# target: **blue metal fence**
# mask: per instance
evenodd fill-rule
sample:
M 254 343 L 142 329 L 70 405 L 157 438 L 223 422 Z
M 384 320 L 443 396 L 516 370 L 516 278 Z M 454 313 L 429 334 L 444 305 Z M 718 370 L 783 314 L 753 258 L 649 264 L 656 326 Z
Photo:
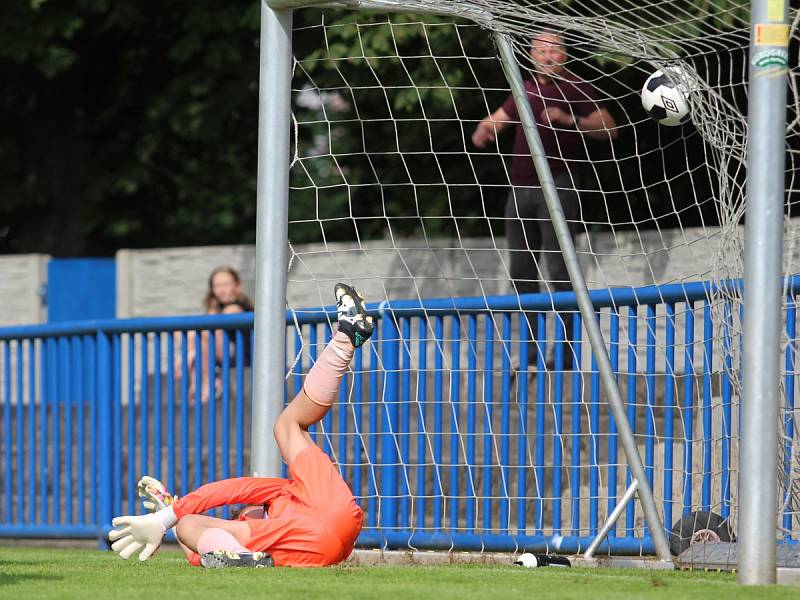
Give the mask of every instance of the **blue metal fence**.
M 366 513 L 360 546 L 505 551 L 548 548 L 573 553 L 586 546 L 630 480 L 588 345 L 580 339 L 580 318 L 574 319 L 574 347 L 582 369 L 549 372 L 545 368 L 545 324 L 549 322 L 551 342 L 565 339 L 563 327 L 552 327 L 554 312 L 576 309 L 572 293 L 388 302 L 371 308 L 379 320 L 374 338 L 357 352 L 336 406 L 311 433 L 338 465 Z M 249 358 L 253 314 L 97 321 L 0 329 L 0 405 L 2 412 L 0 536 L 103 537 L 114 515 L 139 511 L 134 485 L 142 473 L 161 478 L 180 495 L 210 480 L 246 474 L 249 457 Z M 611 361 L 628 401 L 628 416 L 667 523 L 692 510 L 715 510 L 727 517 L 735 502 L 735 419 L 733 387 L 723 363 L 730 360 L 733 309 L 722 301 L 723 323 L 714 328 L 710 283 L 592 291 L 597 316 L 607 333 Z M 303 376 L 330 337 L 331 308 L 287 313 L 287 398 L 301 389 Z M 628 554 L 653 553 L 650 537 L 633 505 L 600 550 Z M 787 325 L 786 389 L 794 390 L 794 290 Z M 563 363 L 564 344 L 555 344 L 555 364 Z M 530 340 L 527 317 L 539 324 Z M 189 370 L 192 351 L 202 369 Z M 221 335 L 223 352 L 211 353 Z

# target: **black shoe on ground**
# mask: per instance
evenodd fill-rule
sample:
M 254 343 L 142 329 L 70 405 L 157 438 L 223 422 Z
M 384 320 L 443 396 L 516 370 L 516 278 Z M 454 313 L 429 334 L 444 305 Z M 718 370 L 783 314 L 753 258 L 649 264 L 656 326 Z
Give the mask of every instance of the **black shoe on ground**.
M 338 323 L 338 330 L 348 335 L 353 346 L 357 348 L 366 342 L 372 334 L 374 329 L 374 320 L 372 316 L 368 316 L 363 304 L 363 298 L 353 287 L 339 282 L 335 287 L 335 294 L 337 303 Z
M 201 563 L 204 568 L 265 568 L 274 566 L 274 562 L 272 558 L 269 554 L 262 552 L 236 552 L 221 550 L 204 553 L 201 558 Z

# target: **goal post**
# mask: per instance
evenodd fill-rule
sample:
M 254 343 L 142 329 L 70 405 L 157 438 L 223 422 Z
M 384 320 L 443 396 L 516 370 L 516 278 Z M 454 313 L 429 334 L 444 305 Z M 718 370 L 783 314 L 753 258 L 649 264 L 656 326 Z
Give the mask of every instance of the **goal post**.
M 287 273 L 284 266 L 288 263 L 289 125 L 291 112 L 292 10 L 274 11 L 262 0 L 261 9 L 257 199 L 256 251 L 256 280 L 255 299 L 259 309 L 255 315 L 253 390 L 251 430 L 251 470 L 254 476 L 280 477 L 282 458 L 270 434 L 273 425 L 282 408 L 285 372 L 284 331 Z
M 747 206 L 744 293 L 745 316 L 743 346 L 742 440 L 740 490 L 740 546 L 737 577 L 740 583 L 752 585 L 776 583 L 776 539 L 770 524 L 777 521 L 778 424 L 780 413 L 780 370 L 781 314 L 783 290 L 783 220 L 785 196 L 786 94 L 787 63 L 761 66 L 758 59 L 759 53 L 788 54 L 789 37 L 788 2 L 771 3 L 766 0 L 752 0 L 751 16 L 750 69 L 747 156 Z

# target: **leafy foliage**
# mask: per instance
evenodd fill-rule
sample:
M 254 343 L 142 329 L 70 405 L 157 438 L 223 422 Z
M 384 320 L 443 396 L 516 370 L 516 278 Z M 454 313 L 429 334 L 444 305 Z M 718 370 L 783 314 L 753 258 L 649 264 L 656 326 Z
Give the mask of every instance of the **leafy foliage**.
M 46 252 L 63 256 L 112 253 L 122 247 L 254 242 L 255 188 L 258 118 L 259 2 L 239 0 L 223 3 L 201 0 L 149 3 L 130 0 L 31 0 L 8 4 L 0 30 L 0 63 L 5 77 L 0 116 L 0 252 Z M 469 93 L 478 83 L 486 89 L 507 87 L 496 60 L 470 62 L 449 56 L 493 56 L 490 37 L 478 28 L 443 18 L 406 16 L 326 10 L 323 30 L 318 9 L 295 10 L 296 90 L 350 87 L 349 111 L 326 113 L 332 124 L 307 124 L 292 177 L 295 190 L 290 198 L 291 240 L 299 242 L 399 235 L 486 235 L 490 226 L 502 230 L 505 167 L 497 154 L 464 155 L 474 123 L 503 101 L 505 92 Z M 726 0 L 730 10 L 710 19 L 704 4 L 683 0 L 669 11 L 696 10 L 698 29 L 738 26 L 747 9 L 743 0 Z M 674 212 L 676 208 L 656 193 L 637 207 L 623 201 L 620 215 L 602 215 L 626 222 Z M 611 163 L 608 145 L 596 144 L 599 181 L 619 179 L 620 171 Z M 559 5 L 577 15 L 591 15 L 605 3 L 574 0 Z M 384 144 L 375 158 L 366 158 L 364 127 Z M 643 4 L 629 1 L 631 18 L 646 19 Z M 615 145 L 616 156 L 627 156 L 632 139 L 620 139 Z M 322 139 L 344 158 L 333 161 L 325 147 L 311 148 Z M 379 64 L 381 80 L 392 82 L 392 89 L 381 89 L 372 70 Z M 630 77 L 635 88 L 637 73 L 614 72 L 618 82 Z M 673 144 L 676 153 L 697 154 L 699 149 Z M 314 109 L 299 108 L 298 117 L 313 116 Z M 587 201 L 587 212 L 606 210 Z M 508 151 L 512 136 L 505 136 L 501 144 Z M 662 133 L 648 131 L 656 144 Z
M 414 15 L 380 15 L 340 13 L 326 17 L 325 39 L 319 39 L 321 28 L 306 31 L 294 45 L 311 50 L 300 58 L 294 84 L 296 89 L 338 89 L 348 109 L 323 113 L 332 122 L 331 130 L 305 131 L 301 139 L 330 139 L 335 153 L 341 155 L 334 169 L 307 148 L 299 148 L 302 165 L 293 170 L 293 184 L 299 188 L 314 183 L 323 190 L 293 196 L 290 217 L 294 222 L 315 214 L 330 221 L 294 223 L 289 232 L 293 240 L 313 241 L 381 237 L 388 235 L 487 235 L 489 230 L 479 188 L 474 182 L 473 169 L 488 181 L 504 182 L 503 166 L 496 156 L 472 165 L 464 151 L 476 122 L 486 116 L 488 109 L 480 96 L 466 91 L 477 86 L 475 76 L 485 85 L 503 88 L 504 77 L 495 60 L 476 61 L 470 66 L 464 58 L 441 58 L 463 56 L 465 46 L 475 55 L 493 56 L 491 38 L 478 28 L 449 19 L 426 16 L 424 25 Z M 505 193 L 502 189 L 493 193 L 494 216 L 501 214 Z M 297 113 L 301 122 L 323 117 L 320 110 Z M 320 23 L 320 16 L 307 12 L 308 23 Z
M 13 9 L 3 25 L 0 58 L 6 82 L 0 141 L 4 230 L 0 251 L 45 251 L 60 255 L 107 254 L 119 247 L 252 241 L 254 208 L 259 22 L 258 4 L 251 2 L 218 3 L 177 1 L 162 5 L 130 1 L 78 0 L 57 3 L 39 0 L 26 4 L 12 3 Z

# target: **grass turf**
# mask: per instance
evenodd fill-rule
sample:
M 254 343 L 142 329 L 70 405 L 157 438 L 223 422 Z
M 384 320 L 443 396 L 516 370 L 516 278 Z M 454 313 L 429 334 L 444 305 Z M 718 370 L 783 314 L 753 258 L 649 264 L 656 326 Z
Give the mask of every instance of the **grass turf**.
M 464 600 L 489 598 L 616 599 L 648 597 L 653 599 L 702 598 L 747 599 L 798 598 L 798 587 L 776 587 L 747 588 L 738 586 L 733 575 L 725 573 L 655 571 L 611 569 L 525 569 L 511 565 L 383 566 L 343 566 L 320 569 L 266 569 L 210 570 L 190 567 L 177 552 L 162 552 L 148 562 L 124 561 L 109 552 L 86 550 L 0 547 L 0 598 L 144 598 L 237 600 L 241 598 L 268 598 L 344 600 L 363 598 L 427 598 Z

